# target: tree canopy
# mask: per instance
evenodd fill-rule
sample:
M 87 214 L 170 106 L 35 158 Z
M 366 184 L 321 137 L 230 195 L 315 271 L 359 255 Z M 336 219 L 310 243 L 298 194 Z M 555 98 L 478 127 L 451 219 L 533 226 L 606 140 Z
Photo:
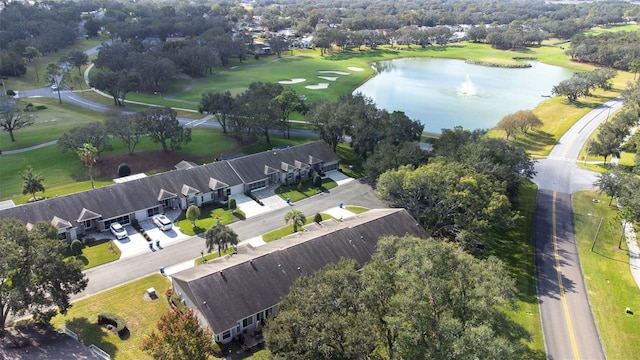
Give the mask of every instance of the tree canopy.
M 23 181 L 23 191 L 22 191 L 24 195 L 28 194 L 32 194 L 32 200 L 37 202 L 38 198 L 36 195 L 37 192 L 45 192 L 44 179 L 43 174 L 34 174 L 31 166 L 27 166 L 24 172 L 19 173 L 19 174 Z
M 16 142 L 14 131 L 33 125 L 35 122 L 35 116 L 32 114 L 26 111 L 24 103 L 20 100 L 14 99 L 13 97 L 2 94 L 0 96 L 0 127 L 3 131 L 8 133 L 12 142 Z
M 238 236 L 232 229 L 218 221 L 215 225 L 208 229 L 207 230 L 204 235 L 205 239 L 205 243 L 209 252 L 212 252 L 215 247 L 217 247 L 219 255 L 221 254 L 221 251 L 227 249 L 228 246 L 234 246 L 238 244 Z
M 391 205 L 406 208 L 432 236 L 458 242 L 465 249 L 472 250 L 489 240 L 487 236 L 491 230 L 500 229 L 504 230 L 510 227 L 516 215 L 511 209 L 504 184 L 495 180 L 489 176 L 479 173 L 469 166 L 453 161 L 448 161 L 442 158 L 435 158 L 426 165 L 415 168 L 405 166 L 383 173 L 378 180 L 377 189 L 380 198 Z
M 329 265 L 319 272 L 299 278 L 292 286 L 289 293 L 281 302 L 278 316 L 268 321 L 264 331 L 267 347 L 273 354 L 289 359 L 383 358 L 394 359 L 517 359 L 521 346 L 518 339 L 529 336 L 523 329 L 506 318 L 500 307 L 512 305 L 515 286 L 501 263 L 493 257 L 483 260 L 476 259 L 456 246 L 431 239 L 421 239 L 413 237 L 387 237 L 379 240 L 378 249 L 372 260 L 361 269 L 354 260 L 345 260 Z
M 157 323 L 157 331 L 152 331 L 143 341 L 140 348 L 151 355 L 154 359 L 161 360 L 180 360 L 184 359 L 203 360 L 211 359 L 215 354 L 212 339 L 212 332 L 208 329 L 203 329 L 200 325 L 198 319 L 191 308 L 185 309 L 171 309 L 160 318 Z
M 38 319 L 47 321 L 57 312 L 52 307 L 64 314 L 71 305 L 69 299 L 70 295 L 80 293 L 87 285 L 87 280 L 82 272 L 82 265 L 80 261 L 73 259 L 65 259 L 66 245 L 60 241 L 57 228 L 47 222 L 38 222 L 30 230 L 20 221 L 16 219 L 0 219 L 0 248 L 2 252 L 0 263 L 0 328 L 3 332 L 9 315 L 16 317 L 29 313 Z

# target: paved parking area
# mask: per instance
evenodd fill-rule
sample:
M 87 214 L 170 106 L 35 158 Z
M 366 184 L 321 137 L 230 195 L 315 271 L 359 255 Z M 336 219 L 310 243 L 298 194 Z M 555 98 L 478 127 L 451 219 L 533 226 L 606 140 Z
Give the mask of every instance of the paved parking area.
M 138 232 L 131 226 L 126 226 L 126 229 L 129 234 L 128 238 L 113 241 L 121 251 L 121 258 L 125 258 L 139 255 L 140 253 L 159 250 L 156 244 L 157 240 L 162 248 L 173 245 L 182 241 L 190 238 L 190 236 L 184 234 L 175 226 L 170 230 L 164 231 L 160 230 L 151 219 L 140 222 L 140 225 L 150 237 L 153 241 L 149 242 L 144 238 L 142 234 Z M 167 212 L 165 215 L 174 222 L 180 214 L 179 210 Z M 152 248 L 148 247 L 151 243 Z M 105 234 L 111 235 L 111 232 Z
M 155 242 L 159 239 L 161 248 L 170 246 L 190 238 L 190 236 L 183 234 L 179 229 L 174 226 L 171 230 L 165 231 L 160 230 L 150 218 L 149 220 L 140 221 L 140 225 L 150 237 L 153 241 L 149 242 L 131 226 L 125 226 L 130 237 L 119 240 L 113 240 L 121 252 L 121 258 L 133 257 L 142 253 L 159 250 Z M 271 186 L 265 189 L 254 192 L 253 194 L 263 202 L 263 206 L 247 196 L 243 194 L 234 195 L 237 205 L 245 214 L 247 218 L 253 217 L 267 212 L 291 206 L 287 202 L 274 193 L 275 186 Z M 324 211 L 337 219 L 345 219 L 349 217 L 355 216 L 355 214 L 343 208 L 335 207 Z M 338 171 L 332 171 L 326 175 L 341 185 L 353 180 L 353 179 Z M 164 214 L 174 222 L 182 212 L 179 210 L 172 210 Z M 264 243 L 261 238 L 244 240 L 254 246 L 258 246 Z M 113 237 L 110 232 L 104 232 L 103 235 Z M 151 244 L 152 248 L 148 247 Z

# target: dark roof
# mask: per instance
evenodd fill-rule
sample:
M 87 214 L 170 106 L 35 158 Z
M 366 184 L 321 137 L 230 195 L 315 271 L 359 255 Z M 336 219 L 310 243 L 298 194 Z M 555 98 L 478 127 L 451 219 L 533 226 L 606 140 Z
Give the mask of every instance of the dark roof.
M 237 172 L 244 183 L 249 184 L 267 178 L 265 171 L 265 166 L 274 169 L 286 169 L 293 166 L 297 162 L 304 164 L 314 164 L 313 160 L 321 159 L 325 163 L 329 163 L 339 161 L 339 157 L 333 152 L 327 144 L 322 141 L 317 141 L 292 147 L 277 149 L 230 160 L 229 162 Z
M 215 333 L 220 333 L 236 326 L 237 322 L 251 315 L 276 305 L 288 293 L 290 285 L 302 274 L 311 274 L 328 264 L 337 262 L 341 258 L 355 259 L 361 265 L 369 261 L 376 248 L 378 238 L 387 235 L 403 236 L 408 234 L 426 238 L 427 234 L 404 209 L 375 209 L 345 220 L 310 231 L 306 231 L 254 248 L 250 246 L 238 247 L 238 253 L 172 275 L 173 280 L 196 305 L 198 309 L 205 317 Z
M 232 187 L 244 183 L 237 173 L 242 172 L 249 174 L 257 172 L 262 180 L 264 177 L 265 165 L 279 169 L 282 160 L 292 163 L 299 157 L 307 159 L 311 156 L 322 158 L 326 162 L 339 159 L 325 143 L 319 141 L 275 151 L 278 156 L 273 156 L 274 150 L 249 156 L 245 162 L 242 157 L 234 160 L 215 162 L 199 166 L 170 171 L 81 192 L 47 199 L 0 210 L 0 218 L 17 218 L 26 224 L 41 221 L 51 222 L 57 216 L 56 224 L 60 226 L 65 223 L 69 226 L 77 226 L 79 221 L 90 219 L 93 213 L 105 219 L 110 219 L 140 210 L 158 206 L 159 201 L 176 196 L 185 196 L 190 193 L 199 192 L 205 193 L 226 186 Z M 276 166 L 271 165 L 274 161 L 278 162 Z M 243 167 L 252 167 L 252 169 L 243 169 Z M 266 161 L 260 164 L 260 160 Z

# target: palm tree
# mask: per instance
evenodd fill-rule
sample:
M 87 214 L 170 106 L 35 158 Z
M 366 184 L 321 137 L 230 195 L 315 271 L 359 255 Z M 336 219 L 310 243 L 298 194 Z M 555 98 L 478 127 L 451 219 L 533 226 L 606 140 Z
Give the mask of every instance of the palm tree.
M 232 229 L 227 226 L 223 224 L 218 220 L 217 224 L 208 229 L 205 233 L 206 247 L 207 245 L 208 252 L 212 252 L 214 247 L 217 246 L 220 257 L 222 250 L 227 248 L 229 245 L 234 246 L 238 244 L 238 236 Z
M 40 174 L 34 174 L 31 166 L 27 166 L 25 172 L 18 173 L 23 180 L 23 195 L 32 194 L 33 201 L 39 200 L 36 196 L 36 192 L 40 191 L 43 192 L 45 191 L 44 183 L 43 185 L 44 177 Z
M 287 224 L 292 221 L 293 227 L 293 232 L 297 232 L 298 226 L 303 226 L 306 222 L 306 217 L 302 212 L 302 211 L 295 209 L 290 210 L 285 216 L 285 221 Z
M 88 169 L 89 174 L 92 188 L 95 189 L 94 182 L 92 175 L 92 166 L 96 163 L 98 151 L 92 144 L 88 143 L 84 143 L 77 151 L 78 155 L 83 163 Z

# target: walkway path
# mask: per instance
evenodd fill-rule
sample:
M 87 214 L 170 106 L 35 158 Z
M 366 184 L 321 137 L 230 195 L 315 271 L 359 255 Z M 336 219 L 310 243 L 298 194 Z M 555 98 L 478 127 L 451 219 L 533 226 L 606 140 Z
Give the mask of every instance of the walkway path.
M 635 230 L 633 224 L 623 221 L 622 224 L 629 255 L 629 259 L 630 271 L 638 287 L 640 288 L 640 248 L 638 244 Z M 620 159 L 615 157 L 611 159 L 610 163 L 612 166 L 616 166 Z M 627 138 L 627 139 L 631 136 L 637 131 L 637 126 L 631 130 L 631 134 Z

